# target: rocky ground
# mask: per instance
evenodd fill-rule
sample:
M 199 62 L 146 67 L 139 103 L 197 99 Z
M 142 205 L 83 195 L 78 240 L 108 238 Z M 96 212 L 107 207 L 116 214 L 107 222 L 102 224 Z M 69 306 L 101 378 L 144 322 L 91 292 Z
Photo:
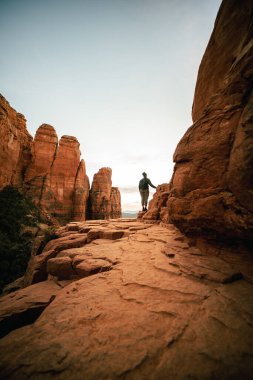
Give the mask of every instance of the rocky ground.
M 58 231 L 58 238 L 49 242 L 42 253 L 32 259 L 26 278 L 27 283 L 32 283 L 28 287 L 0 298 L 0 379 L 20 380 L 25 379 L 98 380 L 129 379 L 178 380 L 191 379 L 204 380 L 253 379 L 253 259 L 251 255 L 240 251 L 213 251 L 198 248 L 172 225 L 147 224 L 133 219 L 120 219 L 107 221 L 93 221 L 70 223 Z

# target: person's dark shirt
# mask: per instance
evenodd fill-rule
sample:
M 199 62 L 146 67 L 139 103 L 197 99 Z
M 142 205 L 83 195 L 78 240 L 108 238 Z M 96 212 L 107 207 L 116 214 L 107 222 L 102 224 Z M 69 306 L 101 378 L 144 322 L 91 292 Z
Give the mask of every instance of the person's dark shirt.
M 156 186 L 155 186 L 151 183 L 150 179 L 146 178 L 142 178 L 139 182 L 139 190 L 142 190 L 149 189 L 149 185 L 154 188 L 156 188 Z

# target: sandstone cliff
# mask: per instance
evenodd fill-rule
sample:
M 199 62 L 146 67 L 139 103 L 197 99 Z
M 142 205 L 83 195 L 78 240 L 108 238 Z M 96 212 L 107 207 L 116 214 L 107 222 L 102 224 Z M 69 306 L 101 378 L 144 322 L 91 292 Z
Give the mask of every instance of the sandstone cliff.
M 45 206 L 43 201 L 47 197 L 50 190 L 50 178 L 51 167 L 55 157 L 58 144 L 58 137 L 54 128 L 48 124 L 44 124 L 39 127 L 37 131 L 33 142 L 32 143 L 32 158 L 30 164 L 27 168 L 25 175 L 24 182 L 26 186 L 28 192 L 32 197 L 36 204 L 40 206 Z
M 110 217 L 113 218 L 120 218 L 121 216 L 121 195 L 119 190 L 118 187 L 112 187 L 111 190 L 110 198 L 111 208 Z
M 26 128 L 26 121 L 24 116 L 14 110 L 2 95 L 0 95 L 0 161 L 1 165 L 0 176 L 0 188 L 10 185 L 19 187 L 22 186 L 23 180 L 24 172 L 31 158 L 31 146 L 32 138 Z
M 120 193 L 118 188 L 112 187 L 112 182 L 111 178 L 112 174 L 112 170 L 109 168 L 102 168 L 94 175 L 90 195 L 90 215 L 91 219 L 103 219 L 116 218 L 121 216 L 121 204 Z
M 74 191 L 73 202 L 72 219 L 75 220 L 81 220 L 85 218 L 86 218 L 88 210 L 88 203 L 90 186 L 89 179 L 86 173 L 85 163 L 83 159 L 82 159 L 79 165 L 75 181 Z
M 234 1 L 223 1 L 215 23 L 215 27 L 202 60 L 199 70 L 193 106 L 193 119 L 194 123 L 188 130 L 179 143 L 174 154 L 175 167 L 174 172 L 170 185 L 170 193 L 167 203 L 167 216 L 162 217 L 177 225 L 182 231 L 199 234 L 207 233 L 222 237 L 233 237 L 245 239 L 253 239 L 253 178 L 252 174 L 253 162 L 253 64 L 253 5 L 252 0 Z M 145 217 L 152 218 L 151 211 Z
M 62 136 L 59 142 L 55 129 L 51 125 L 43 124 L 37 131 L 32 146 L 32 160 L 26 172 L 24 181 L 27 191 L 39 206 L 61 221 L 66 221 L 73 219 L 84 220 L 86 215 L 86 209 L 89 192 L 89 183 L 86 174 L 84 162 L 80 162 L 80 156 L 79 143 L 75 137 L 69 136 Z
M 71 219 L 73 210 L 73 196 L 75 189 L 75 183 L 77 176 L 80 160 L 80 156 L 79 143 L 75 137 L 69 136 L 62 136 L 59 143 L 54 162 L 52 164 L 50 183 L 50 187 L 55 199 L 53 207 L 55 216 L 59 218 L 65 218 L 69 221 Z M 79 212 L 83 219 L 85 219 L 84 209 L 83 212 Z M 88 189 L 82 189 L 86 190 L 85 197 L 87 200 L 88 196 Z M 83 167 L 83 174 L 86 175 L 86 174 Z
M 95 193 L 91 192 L 91 200 L 89 194 L 90 187 L 84 160 L 80 160 L 79 142 L 72 136 L 62 136 L 59 141 L 55 128 L 45 123 L 39 127 L 33 140 L 27 131 L 25 118 L 14 110 L 1 95 L 0 100 L 0 160 L 1 164 L 0 177 L 0 190 L 8 185 L 15 186 L 30 196 L 41 209 L 62 223 L 72 220 L 85 220 L 87 216 L 101 219 L 119 217 L 121 213 L 120 193 L 118 189 L 112 187 L 111 178 L 111 169 L 101 170 L 98 176 L 102 176 L 93 186 Z M 92 213 L 88 216 L 88 204 L 90 204 Z M 97 199 L 97 189 L 99 194 L 100 199 Z
M 170 194 L 170 184 L 165 183 L 158 186 L 157 185 L 156 191 L 152 199 L 150 200 L 147 213 L 143 212 L 140 212 L 138 216 L 140 219 L 149 220 L 160 220 L 165 223 L 169 223 L 167 204 L 168 198 Z

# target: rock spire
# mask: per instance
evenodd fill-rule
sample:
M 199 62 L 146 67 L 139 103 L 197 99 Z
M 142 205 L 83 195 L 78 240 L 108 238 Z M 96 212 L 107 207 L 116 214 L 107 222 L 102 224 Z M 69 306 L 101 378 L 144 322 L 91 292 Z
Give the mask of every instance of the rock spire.
M 91 217 L 104 219 L 117 217 L 121 216 L 120 194 L 118 188 L 112 187 L 111 176 L 112 172 L 110 168 L 102 168 L 95 177 L 92 189 L 90 194 L 89 178 L 86 173 L 85 161 L 81 157 L 78 140 L 72 136 L 62 136 L 59 141 L 55 128 L 48 124 L 43 124 L 39 127 L 33 140 L 26 128 L 26 121 L 23 115 L 16 112 L 9 104 L 4 97 L 0 95 L 0 158 L 1 162 L 0 181 L 0 189 L 9 185 L 17 187 L 30 196 L 41 209 L 56 219 L 62 224 L 71 220 L 81 221 Z M 87 213 L 89 204 L 91 213 Z

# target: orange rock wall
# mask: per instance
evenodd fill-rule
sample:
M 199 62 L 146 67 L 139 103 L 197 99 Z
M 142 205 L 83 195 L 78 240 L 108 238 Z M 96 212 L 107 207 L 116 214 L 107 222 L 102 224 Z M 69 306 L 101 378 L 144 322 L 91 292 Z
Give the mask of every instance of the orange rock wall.
M 209 107 L 212 103 L 212 98 L 218 95 L 219 90 L 229 90 L 222 93 L 224 102 L 219 99 L 220 105 L 225 106 L 238 103 L 236 98 L 234 102 L 232 98 L 237 92 L 229 77 L 233 72 L 239 74 L 239 69 L 242 73 L 239 61 L 243 60 L 249 54 L 243 49 L 249 50 L 252 37 L 252 14 L 252 0 L 224 0 L 221 5 L 215 23 L 214 28 L 199 68 L 192 110 L 193 123 L 207 112 Z M 247 58 L 247 62 L 244 68 L 250 63 Z M 236 85 L 236 80 L 232 82 Z M 239 92 L 243 92 L 242 87 Z M 243 87 L 243 79 L 241 77 Z
M 54 196 L 55 200 L 53 207 L 54 211 L 54 215 L 58 218 L 67 218 L 68 220 L 72 217 L 73 205 L 73 195 L 75 187 L 75 183 L 79 165 L 80 161 L 80 155 L 79 144 L 76 138 L 71 136 L 62 136 L 59 142 L 54 161 L 53 160 L 50 176 L 50 188 Z M 84 220 L 85 215 L 83 215 Z M 46 201 L 44 198 L 44 202 Z
M 249 0 L 243 0 L 239 2 L 234 0 L 224 0 L 219 11 L 213 32 L 202 60 L 199 70 L 193 106 L 193 119 L 194 123 L 187 131 L 179 143 L 174 154 L 174 172 L 170 185 L 170 194 L 166 203 L 167 219 L 185 232 L 200 234 L 207 233 L 218 237 L 248 239 L 253 239 L 253 178 L 252 174 L 253 162 L 253 11 L 253 2 Z
M 86 170 L 84 160 L 81 160 L 78 169 L 75 181 L 74 192 L 73 200 L 73 204 L 72 219 L 76 221 L 79 221 L 84 218 L 86 219 L 88 210 L 87 211 L 88 205 L 89 192 L 90 188 L 89 179 L 86 173 Z
M 152 199 L 150 200 L 148 208 L 148 212 L 144 213 L 141 213 L 142 218 L 145 220 L 160 220 L 165 223 L 169 223 L 168 216 L 167 202 L 170 194 L 169 189 L 170 191 L 170 185 L 165 183 L 158 186 L 157 185 L 156 191 Z
M 25 118 L 11 107 L 4 97 L 0 96 L 0 161 L 1 165 L 0 178 L 0 189 L 8 185 L 16 186 L 30 196 L 39 207 L 62 223 L 72 220 L 84 220 L 88 217 L 107 219 L 121 216 L 120 194 L 118 189 L 112 187 L 111 178 L 111 169 L 105 168 L 100 170 L 93 185 L 94 192 L 91 192 L 91 200 L 89 194 L 90 187 L 84 161 L 80 159 L 79 143 L 74 136 L 62 136 L 59 142 L 55 129 L 50 125 L 44 124 L 39 127 L 33 140 L 27 131 Z M 91 215 L 88 214 L 88 203 L 92 211 Z
M 89 193 L 89 183 L 87 179 L 84 161 L 80 161 L 80 156 L 79 143 L 75 137 L 69 136 L 62 136 L 59 142 L 55 129 L 51 125 L 44 124 L 37 130 L 32 147 L 32 160 L 26 172 L 25 179 L 25 186 L 28 193 L 40 207 L 48 212 L 62 222 L 71 220 L 72 218 L 76 220 L 84 220 L 86 216 L 87 201 Z
M 91 219 L 103 219 L 116 218 L 121 216 L 121 206 L 120 193 L 118 188 L 112 187 L 112 182 L 111 178 L 112 174 L 112 170 L 106 167 L 101 169 L 94 175 L 90 195 L 90 215 Z
M 51 167 L 55 157 L 58 144 L 58 137 L 54 128 L 47 124 L 42 124 L 38 129 L 35 136 L 34 140 L 32 144 L 32 158 L 30 164 L 27 168 L 24 180 L 28 194 L 32 197 L 36 204 L 47 209 L 49 208 L 47 203 L 43 202 L 45 198 L 49 198 L 50 188 L 50 181 Z
M 26 128 L 26 121 L 23 115 L 19 114 L 13 109 L 2 95 L 0 95 L 0 188 L 10 185 L 21 187 L 23 182 L 24 172 L 31 158 L 31 151 L 32 137 L 28 132 Z
M 117 187 L 113 187 L 111 188 L 110 199 L 111 207 L 110 218 L 121 218 L 121 212 L 122 214 L 121 207 L 121 195 L 119 190 Z

